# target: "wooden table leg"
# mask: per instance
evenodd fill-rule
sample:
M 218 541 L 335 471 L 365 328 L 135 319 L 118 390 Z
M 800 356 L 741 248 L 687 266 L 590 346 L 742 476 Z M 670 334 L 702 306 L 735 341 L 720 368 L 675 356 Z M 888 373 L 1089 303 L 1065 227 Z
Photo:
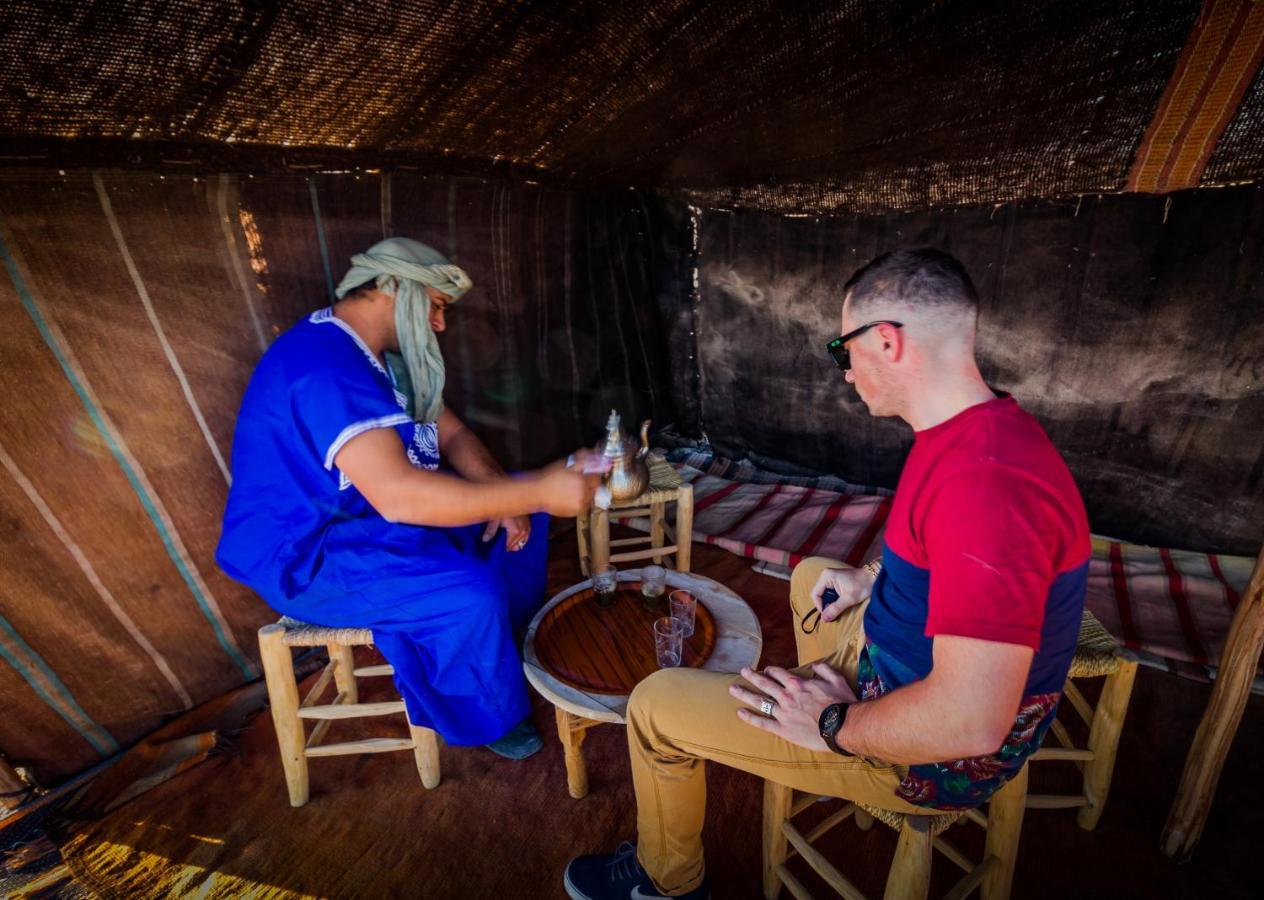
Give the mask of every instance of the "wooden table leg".
M 691 547 L 694 506 L 693 489 L 692 485 L 683 485 L 679 491 L 677 502 L 675 541 L 677 545 L 677 571 L 689 573 L 691 564 Z
M 1181 781 L 1161 839 L 1162 850 L 1168 856 L 1181 861 L 1188 859 L 1201 836 L 1224 763 L 1240 722 L 1264 645 L 1264 552 L 1262 548 L 1246 590 L 1235 612 L 1210 698 L 1187 758 Z
M 609 563 L 611 554 L 610 541 L 609 510 L 594 507 L 591 511 L 590 525 L 591 572 L 596 572 Z
M 578 549 L 582 575 L 591 576 L 591 552 L 589 547 L 590 519 L 590 514 L 588 510 L 584 510 L 577 515 L 576 528 Z
M 650 508 L 650 533 L 651 547 L 656 549 L 665 546 L 665 531 L 666 503 L 662 501 L 655 501 Z M 654 563 L 662 565 L 664 556 L 656 555 L 652 557 Z
M 559 738 L 563 746 L 569 794 L 575 799 L 581 799 L 587 795 L 589 789 L 586 765 L 582 752 L 582 743 L 589 728 L 599 723 L 573 714 L 557 706 L 555 712 Z

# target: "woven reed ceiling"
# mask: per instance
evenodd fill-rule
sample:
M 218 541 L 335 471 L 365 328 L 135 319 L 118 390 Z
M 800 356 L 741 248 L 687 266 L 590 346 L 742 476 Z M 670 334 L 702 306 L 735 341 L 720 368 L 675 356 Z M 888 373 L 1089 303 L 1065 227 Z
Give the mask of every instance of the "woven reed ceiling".
M 703 203 L 805 212 L 915 208 L 1119 189 L 1200 8 L 1197 0 L 966 2 L 705 0 L 526 2 L 487 0 L 296 0 L 280 4 L 215 0 L 85 0 L 76 2 L 8 2 L 0 17 L 0 127 L 10 166 L 177 158 L 210 167 L 294 164 L 294 160 L 495 171 L 591 186 L 632 185 L 673 189 Z M 1207 170 L 1206 183 L 1264 176 L 1264 92 L 1258 78 Z

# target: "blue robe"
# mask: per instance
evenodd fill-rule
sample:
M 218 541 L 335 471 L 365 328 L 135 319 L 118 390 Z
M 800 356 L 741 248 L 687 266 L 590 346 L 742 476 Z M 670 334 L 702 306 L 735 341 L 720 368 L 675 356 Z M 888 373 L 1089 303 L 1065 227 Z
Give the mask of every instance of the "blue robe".
M 413 423 L 386 369 L 349 326 L 326 309 L 311 315 L 280 337 L 265 354 L 251 378 L 238 419 L 232 454 L 233 476 L 216 560 L 228 574 L 252 588 L 280 613 L 323 626 L 371 628 L 376 645 L 395 670 L 395 680 L 412 723 L 436 729 L 450 745 L 475 745 L 499 739 L 530 712 L 514 631 L 524 626 L 545 600 L 548 515 L 533 515 L 531 537 L 523 551 L 507 553 L 503 530 L 493 542 L 482 542 L 483 524 L 444 529 L 392 523 L 382 518 L 332 462 L 340 449 L 355 436 L 375 428 L 394 428 L 414 466 L 435 470 L 440 464 L 437 425 Z

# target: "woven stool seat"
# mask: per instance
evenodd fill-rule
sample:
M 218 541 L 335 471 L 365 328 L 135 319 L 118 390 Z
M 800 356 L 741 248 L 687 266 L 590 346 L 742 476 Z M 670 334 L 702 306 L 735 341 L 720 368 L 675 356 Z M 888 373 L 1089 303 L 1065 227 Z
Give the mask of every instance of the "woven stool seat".
M 965 813 L 958 811 L 951 812 L 911 816 L 928 827 L 929 832 L 932 837 L 937 836 L 945 831 L 960 819 Z M 857 804 L 858 807 L 897 832 L 902 829 L 906 814 L 879 807 L 862 804 Z
M 1122 663 L 1131 659 L 1131 654 L 1125 650 L 1087 608 L 1083 610 L 1076 650 L 1069 671 L 1069 676 L 1074 678 L 1103 676 L 1118 672 Z
M 277 623 L 285 629 L 282 640 L 285 645 L 293 647 L 325 646 L 332 643 L 348 646 L 373 645 L 371 630 L 367 628 L 355 628 L 322 626 L 304 622 L 284 615 Z

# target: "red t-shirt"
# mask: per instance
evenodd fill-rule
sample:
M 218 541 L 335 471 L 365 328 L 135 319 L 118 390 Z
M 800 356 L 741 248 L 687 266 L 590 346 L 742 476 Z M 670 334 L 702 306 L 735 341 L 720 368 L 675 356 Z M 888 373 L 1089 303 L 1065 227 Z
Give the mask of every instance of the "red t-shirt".
M 948 634 L 1030 646 L 1036 653 L 1026 694 L 1060 690 L 1076 644 L 1091 546 L 1086 513 L 1072 476 L 1040 425 L 1009 396 L 972 406 L 943 423 L 917 433 L 898 485 L 884 537 L 884 566 L 865 617 L 866 638 L 920 679 L 931 671 L 933 636 Z M 906 682 L 908 673 L 899 673 L 891 687 Z

